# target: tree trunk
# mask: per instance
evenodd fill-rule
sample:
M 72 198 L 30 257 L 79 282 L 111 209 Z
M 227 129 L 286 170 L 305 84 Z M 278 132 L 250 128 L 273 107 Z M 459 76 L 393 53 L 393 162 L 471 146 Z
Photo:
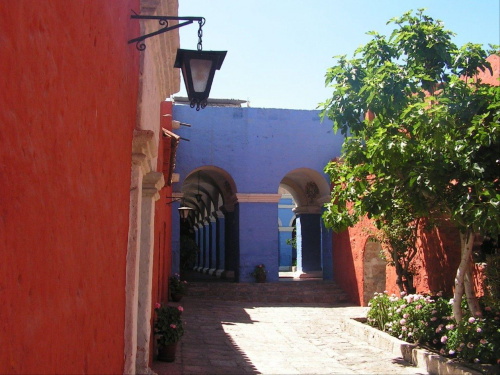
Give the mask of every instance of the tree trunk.
M 466 233 L 460 232 L 461 248 L 461 260 L 456 274 L 455 281 L 455 286 L 453 308 L 453 313 L 454 319 L 458 322 L 462 320 L 463 316 L 461 305 L 462 298 L 465 290 L 464 282 L 466 273 L 467 273 L 469 268 L 474 240 L 474 233 L 470 227 L 464 232 Z
M 480 307 L 479 302 L 475 294 L 472 279 L 471 263 L 469 260 L 469 266 L 468 266 L 465 274 L 464 283 L 465 292 L 467 299 L 467 303 L 472 315 L 476 317 L 482 316 L 481 308 Z

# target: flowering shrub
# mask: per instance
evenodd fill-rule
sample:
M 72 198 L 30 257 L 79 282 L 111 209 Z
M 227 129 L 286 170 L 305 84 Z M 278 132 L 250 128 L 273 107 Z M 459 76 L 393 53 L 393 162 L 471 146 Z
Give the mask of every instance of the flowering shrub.
M 184 324 L 180 317 L 183 311 L 182 306 L 163 306 L 159 303 L 155 303 L 156 320 L 154 326 L 154 332 L 157 336 L 157 342 L 159 347 L 165 347 L 166 345 L 178 342 L 184 333 Z
M 187 281 L 181 281 L 180 279 L 180 275 L 176 273 L 174 275 L 169 278 L 169 285 L 170 293 L 178 294 L 182 294 L 183 295 L 186 293 Z
M 252 271 L 251 276 L 255 277 L 256 278 L 259 276 L 266 275 L 267 271 L 266 272 L 265 265 L 263 264 L 258 264 L 260 265 L 256 265 L 253 272 Z
M 484 318 L 467 317 L 457 324 L 452 317 L 452 302 L 448 301 L 440 296 L 432 297 L 415 294 L 411 295 L 404 295 L 400 298 L 394 295 L 390 296 L 386 293 L 376 293 L 369 304 L 368 323 L 402 340 L 429 346 L 443 355 L 458 358 L 472 362 L 493 364 L 500 363 L 500 311 L 495 311 L 490 307 L 484 307 Z

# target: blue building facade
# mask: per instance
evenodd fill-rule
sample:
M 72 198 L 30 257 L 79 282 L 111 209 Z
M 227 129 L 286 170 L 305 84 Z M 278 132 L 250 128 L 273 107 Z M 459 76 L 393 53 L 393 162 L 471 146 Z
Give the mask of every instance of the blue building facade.
M 174 255 L 173 268 L 178 271 L 179 241 L 179 225 L 187 226 L 200 247 L 200 253 L 194 266 L 198 271 L 221 276 L 234 277 L 236 281 L 245 282 L 253 281 L 251 273 L 255 266 L 264 263 L 268 272 L 268 281 L 278 281 L 280 267 L 291 267 L 296 257 L 298 275 L 333 279 L 331 232 L 324 228 L 321 218 L 324 203 L 330 200 L 330 183 L 322 170 L 330 160 L 340 155 L 342 140 L 341 135 L 334 135 L 331 121 L 320 122 L 319 111 L 230 107 L 210 107 L 197 111 L 186 105 L 174 104 L 173 118 L 182 124 L 175 132 L 183 138 L 177 152 L 175 173 L 179 174 L 179 181 L 173 184 L 174 195 L 183 199 L 182 204 L 192 209 L 188 221 L 174 223 L 172 250 Z M 292 236 L 294 226 L 296 230 L 297 247 L 295 252 L 285 241 Z

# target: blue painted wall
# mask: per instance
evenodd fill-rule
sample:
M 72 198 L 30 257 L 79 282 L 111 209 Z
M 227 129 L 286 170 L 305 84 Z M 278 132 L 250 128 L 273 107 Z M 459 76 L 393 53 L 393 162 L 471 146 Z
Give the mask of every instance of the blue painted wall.
M 251 108 L 211 107 L 198 111 L 184 105 L 173 105 L 173 119 L 191 125 L 191 127 L 182 127 L 174 132 L 190 141 L 182 141 L 177 151 L 177 160 L 175 172 L 180 174 L 180 183 L 174 184 L 174 191 L 179 192 L 184 178 L 195 169 L 205 166 L 216 166 L 228 172 L 234 180 L 238 193 L 276 194 L 281 180 L 289 172 L 298 168 L 308 168 L 319 172 L 328 181 L 323 169 L 329 160 L 340 155 L 342 136 L 333 134 L 332 123 L 328 120 L 320 122 L 319 111 Z M 279 256 L 279 243 L 277 203 L 239 203 L 235 214 L 239 231 L 231 236 L 229 247 L 233 252 L 226 260 L 237 268 L 237 278 L 241 281 L 251 281 L 249 274 L 257 263 L 265 263 L 269 273 L 267 279 L 271 281 L 278 278 Z
M 323 174 L 323 169 L 329 160 L 340 155 L 342 140 L 341 136 L 333 134 L 332 124 L 328 119 L 321 123 L 319 117 L 319 111 L 251 108 L 210 107 L 197 111 L 185 105 L 173 105 L 173 119 L 190 124 L 192 127 L 182 127 L 174 132 L 190 140 L 190 142 L 181 141 L 177 154 L 177 163 L 175 172 L 181 174 L 181 180 L 187 176 L 193 169 L 207 165 L 217 166 L 227 171 L 235 181 L 239 193 L 276 193 L 281 179 L 293 169 L 305 167 L 315 170 Z

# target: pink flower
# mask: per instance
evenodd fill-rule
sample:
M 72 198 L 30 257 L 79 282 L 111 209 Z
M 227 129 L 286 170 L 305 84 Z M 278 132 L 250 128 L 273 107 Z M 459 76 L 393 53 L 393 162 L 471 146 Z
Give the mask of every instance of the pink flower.
M 405 325 L 406 323 L 406 319 L 401 319 L 400 322 L 401 325 Z
M 483 346 L 484 345 L 488 343 L 489 342 L 485 339 L 481 339 L 480 342 Z
M 487 306 L 486 308 L 485 306 L 485 311 L 491 311 L 491 307 Z
M 421 306 L 420 304 L 415 307 L 416 310 L 420 310 L 422 308 L 422 304 Z
M 476 330 L 476 332 L 481 333 L 482 331 L 483 330 L 479 327 L 477 327 Z
M 454 355 L 455 353 L 455 351 L 451 349 L 449 351 L 449 355 Z
M 473 323 L 477 320 L 473 317 L 470 317 L 468 320 L 468 322 L 472 324 Z
M 409 315 L 406 313 L 403 315 L 403 318 L 406 318 L 404 319 L 408 318 Z
M 441 343 L 444 343 L 442 344 L 447 343 L 445 342 L 449 339 L 448 338 L 447 336 L 442 336 L 441 339 Z
M 437 317 L 433 317 L 429 320 L 434 321 L 438 320 L 437 319 Z
M 437 313 L 437 310 L 432 310 L 431 314 L 434 315 Z
M 403 326 L 402 329 L 402 331 L 407 331 L 407 327 L 405 326 Z
M 170 324 L 170 326 L 172 329 L 176 329 L 176 325 L 174 324 Z
M 155 302 L 155 309 L 160 309 L 161 308 L 161 304 L 157 302 L 156 304 Z
M 184 310 L 182 306 L 178 306 L 178 310 L 181 312 L 185 311 Z

